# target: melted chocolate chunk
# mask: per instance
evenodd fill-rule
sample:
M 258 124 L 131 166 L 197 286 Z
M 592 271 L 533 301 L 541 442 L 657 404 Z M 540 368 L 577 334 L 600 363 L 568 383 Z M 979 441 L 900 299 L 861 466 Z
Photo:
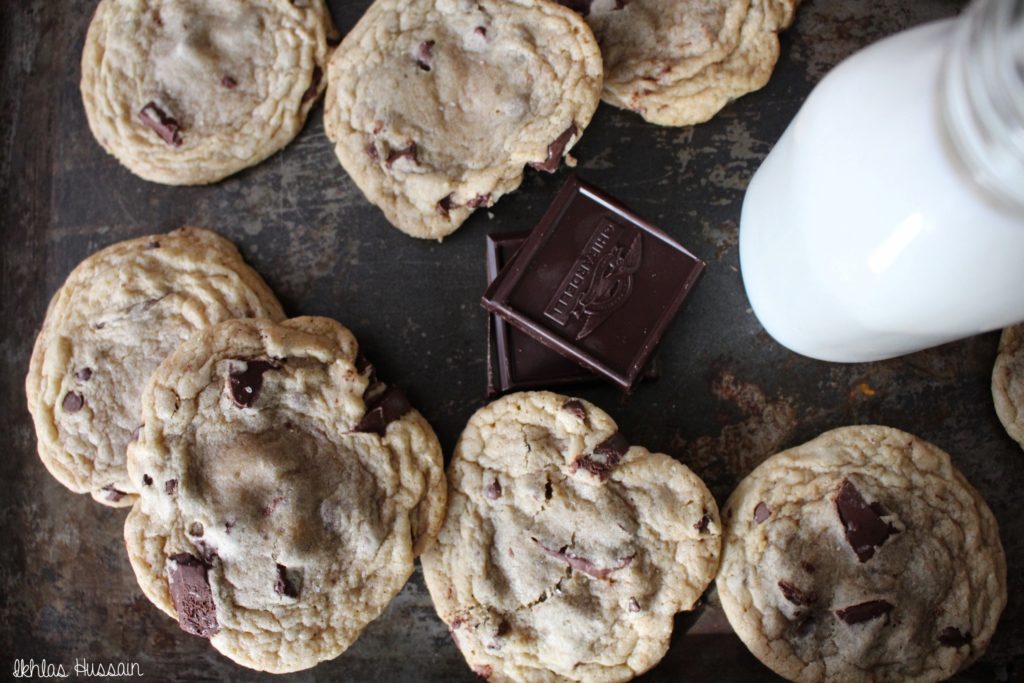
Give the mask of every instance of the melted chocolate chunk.
M 502 488 L 500 484 L 496 479 L 494 481 L 487 485 L 484 490 L 485 497 L 491 500 L 496 500 L 502 496 Z
M 85 367 L 75 372 L 75 378 L 80 382 L 86 382 L 90 380 L 93 374 L 91 368 Z
M 836 616 L 844 622 L 851 625 L 873 620 L 884 615 L 886 615 L 895 608 L 892 604 L 883 600 L 873 600 L 843 608 L 835 611 Z
M 127 495 L 126 493 L 115 488 L 113 484 L 108 484 L 101 489 L 106 493 L 106 498 L 108 501 L 115 502 L 119 501 Z
M 275 592 L 279 595 L 295 599 L 299 597 L 299 589 L 289 575 L 287 568 L 283 565 L 277 563 L 277 577 L 274 587 Z
M 876 549 L 881 546 L 896 529 L 890 524 L 882 520 L 879 512 L 866 502 L 854 485 L 848 480 L 844 479 L 834 499 L 838 515 L 844 527 L 846 539 L 862 564 L 873 557 Z M 885 510 L 879 505 L 880 510 Z
M 181 129 L 177 121 L 161 109 L 156 103 L 151 101 L 140 110 L 139 115 L 141 122 L 153 130 L 169 145 L 173 147 L 179 147 L 182 143 Z
M 600 567 L 588 559 L 569 551 L 567 546 L 554 550 L 547 547 L 534 538 L 533 540 L 541 549 L 545 553 L 564 562 L 574 569 L 598 579 L 605 579 L 612 573 L 626 567 L 634 560 L 634 554 L 619 559 L 613 567 Z
M 149 486 L 153 485 L 153 480 L 151 476 L 147 474 L 143 474 L 143 481 L 144 485 Z
M 263 382 L 263 374 L 268 371 L 279 369 L 279 365 L 273 362 L 258 360 L 248 360 L 244 371 L 229 373 L 229 388 L 231 397 L 236 406 L 240 408 L 248 408 L 253 406 L 260 394 Z
M 778 586 L 786 600 L 798 606 L 805 606 L 810 605 L 816 602 L 817 596 L 813 593 L 806 592 L 801 590 L 791 583 L 780 579 Z
M 409 412 L 412 408 L 404 392 L 399 387 L 391 385 L 367 406 L 367 410 L 363 417 L 353 430 L 354 432 L 375 433 L 383 437 L 389 424 Z
M 972 635 L 968 632 L 965 633 L 954 627 L 946 627 L 938 635 L 938 640 L 942 645 L 955 648 L 959 648 L 970 644 L 972 640 Z
M 221 85 L 229 90 L 233 90 L 237 87 L 238 83 L 233 77 L 229 75 L 225 75 L 221 80 Z
M 84 405 L 84 399 L 82 395 L 76 392 L 68 392 L 65 396 L 62 402 L 62 408 L 65 413 L 75 413 L 81 410 Z
M 576 399 L 570 399 L 563 404 L 562 409 L 584 422 L 586 422 L 587 418 L 586 409 L 582 402 Z
M 753 516 L 755 523 L 760 524 L 767 520 L 771 514 L 770 508 L 763 502 L 759 502 L 755 507 Z
M 303 93 L 302 102 L 304 103 L 313 99 L 317 96 L 319 87 L 323 74 L 322 70 L 319 66 L 315 66 L 312 73 L 311 83 L 307 90 Z
M 560 163 L 564 151 L 571 138 L 579 131 L 574 122 L 548 146 L 547 157 L 543 162 L 530 162 L 530 166 L 539 171 L 550 173 L 554 173 L 557 169 Z
M 584 17 L 588 16 L 593 0 L 556 0 L 562 5 L 578 13 Z
M 485 207 L 490 205 L 491 197 L 490 193 L 485 194 L 477 194 L 465 204 L 467 207 L 474 208 Z
M 438 212 L 443 216 L 447 218 L 451 209 L 455 206 L 454 199 L 454 193 L 450 193 L 446 196 L 437 202 L 437 206 Z
M 435 43 L 432 39 L 427 41 L 421 42 L 417 50 L 416 58 L 416 62 L 420 69 L 428 72 L 431 70 L 432 52 Z
M 710 521 L 711 521 L 709 516 L 705 514 L 701 518 L 698 522 L 692 526 L 700 533 L 706 533 L 708 529 Z
M 617 432 L 594 448 L 593 454 L 577 457 L 573 462 L 571 471 L 575 472 L 577 468 L 582 469 L 596 476 L 603 481 L 607 479 L 611 472 L 629 449 L 629 443 L 620 432 Z
M 177 489 L 178 482 L 177 479 L 171 479 L 166 481 L 165 480 L 164 488 L 166 495 L 173 495 Z
M 170 592 L 180 626 L 186 632 L 206 638 L 213 636 L 219 631 L 215 604 L 213 600 L 207 572 L 208 566 L 198 558 L 186 552 L 171 556 L 173 565 L 170 577 Z
M 405 148 L 399 149 L 392 149 L 388 154 L 385 162 L 387 167 L 390 169 L 395 162 L 403 157 L 407 157 L 411 159 L 413 163 L 418 163 L 418 150 L 415 142 L 410 142 Z

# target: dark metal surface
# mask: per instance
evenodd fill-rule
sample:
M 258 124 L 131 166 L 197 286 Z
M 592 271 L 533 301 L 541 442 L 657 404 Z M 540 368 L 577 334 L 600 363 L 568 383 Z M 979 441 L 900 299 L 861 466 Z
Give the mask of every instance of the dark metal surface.
M 294 144 L 265 163 L 209 188 L 171 188 L 138 180 L 105 155 L 88 132 L 78 91 L 79 59 L 94 0 L 3 0 L 0 18 L 0 218 L 3 232 L 0 276 L 2 455 L 0 459 L 0 658 L 5 678 L 18 658 L 74 666 L 75 662 L 137 662 L 148 680 L 254 678 L 149 605 L 136 586 L 120 539 L 124 513 L 66 492 L 39 463 L 22 389 L 30 348 L 50 297 L 74 265 L 94 250 L 124 238 L 196 223 L 231 237 L 279 295 L 289 313 L 331 315 L 351 328 L 385 377 L 399 380 L 436 429 L 448 453 L 467 418 L 485 400 L 485 318 L 478 304 L 484 284 L 484 238 L 487 232 L 528 229 L 538 220 L 564 178 L 529 171 L 521 189 L 473 218 L 443 244 L 413 240 L 390 228 L 341 170 L 324 135 L 319 106 Z M 960 677 L 964 680 L 1020 680 L 1024 673 L 1024 521 L 1017 511 L 1018 490 L 1024 481 L 1024 453 L 1004 432 L 993 411 L 989 386 L 998 335 L 992 333 L 893 361 L 858 365 L 827 364 L 792 355 L 769 339 L 750 312 L 737 267 L 737 225 L 743 192 L 751 175 L 817 80 L 841 58 L 875 39 L 958 9 L 954 0 L 809 0 L 782 41 L 782 58 L 768 87 L 733 103 L 709 124 L 678 129 L 657 128 L 632 115 L 603 105 L 575 151 L 580 175 L 616 196 L 709 262 L 708 269 L 658 351 L 661 376 L 626 399 L 612 386 L 592 386 L 573 391 L 610 411 L 632 442 L 672 454 L 701 474 L 722 504 L 736 482 L 767 455 L 846 423 L 882 423 L 908 430 L 944 448 L 990 503 L 999 521 L 1008 558 L 1010 599 L 999 629 L 984 659 Z M 432 608 L 419 573 L 347 653 L 294 679 L 394 681 L 473 679 Z M 729 631 L 713 604 L 699 615 L 681 616 L 669 655 L 647 680 L 748 681 L 772 678 Z M 368 2 L 330 2 L 340 29 L 350 29 Z

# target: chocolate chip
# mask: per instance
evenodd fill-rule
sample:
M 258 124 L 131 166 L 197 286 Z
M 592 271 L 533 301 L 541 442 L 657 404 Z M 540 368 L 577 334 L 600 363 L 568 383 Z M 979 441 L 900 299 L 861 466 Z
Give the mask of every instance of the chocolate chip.
M 753 516 L 755 523 L 760 524 L 767 520 L 771 514 L 770 508 L 763 502 L 759 502 L 755 507 Z
M 144 250 L 152 250 L 160 248 L 160 242 L 157 240 L 151 240 L 145 245 Z
M 547 480 L 545 486 L 545 493 L 544 491 L 545 500 L 551 500 L 553 493 L 553 486 L 550 480 Z
M 454 193 L 450 193 L 446 196 L 437 202 L 437 209 L 440 214 L 446 218 L 448 217 L 451 209 L 455 206 L 454 201 Z
M 178 481 L 177 479 L 171 479 L 166 481 L 165 480 L 164 488 L 166 495 L 173 495 L 177 489 Z
M 498 625 L 496 632 L 496 635 L 500 637 L 507 635 L 511 630 L 511 625 L 506 619 L 502 619 Z
M 207 566 L 199 558 L 187 553 L 180 553 L 170 557 L 173 564 L 170 576 L 170 592 L 180 626 L 186 632 L 206 638 L 213 636 L 219 631 L 215 605 L 208 579 Z
M 101 489 L 106 493 L 106 498 L 108 501 L 115 502 L 119 501 L 127 495 L 126 493 L 115 488 L 113 484 L 108 484 Z
M 365 150 L 370 159 L 375 163 L 379 161 L 379 154 L 376 147 L 375 143 L 371 142 L 366 146 Z
M 169 145 L 173 147 L 179 147 L 183 142 L 178 122 L 159 107 L 156 103 L 151 101 L 140 110 L 139 115 L 141 122 L 153 130 Z
M 394 149 L 389 152 L 386 158 L 386 166 L 390 169 L 395 162 L 400 158 L 407 157 L 411 159 L 413 163 L 418 163 L 418 149 L 415 142 L 410 142 L 405 148 L 399 149 Z
M 813 593 L 804 592 L 791 583 L 780 579 L 778 586 L 786 599 L 795 605 L 802 606 L 810 605 L 817 601 L 817 596 Z
M 481 26 L 477 26 L 474 30 L 474 33 L 483 37 L 486 37 L 487 33 L 487 31 L 485 27 Z
M 199 522 L 193 522 L 189 527 L 188 532 L 191 536 L 196 537 L 202 537 L 205 531 L 203 525 Z
M 855 486 L 849 480 L 844 479 L 834 499 L 838 515 L 844 527 L 846 539 L 861 563 L 872 558 L 877 547 L 881 546 L 896 529 L 890 524 L 882 520 L 878 512 L 867 504 Z
M 554 173 L 557 169 L 561 160 L 564 151 L 571 138 L 579 131 L 574 122 L 548 146 L 547 157 L 543 162 L 530 162 L 530 166 L 539 171 L 550 173 Z
M 557 0 L 559 4 L 560 4 L 578 13 L 584 17 L 588 16 L 593 0 Z
M 710 522 L 710 517 L 706 514 L 701 517 L 701 519 L 692 526 L 700 533 L 706 533 Z
M 227 89 L 233 90 L 237 87 L 238 83 L 232 76 L 228 75 L 224 75 L 221 80 L 221 85 Z
M 143 474 L 143 481 L 144 485 L 149 486 L 153 485 L 153 480 L 151 476 L 147 474 Z
M 81 410 L 84 405 L 84 399 L 82 395 L 76 392 L 68 392 L 65 396 L 62 402 L 63 411 L 67 413 L 75 413 Z
M 856 624 L 872 620 L 887 614 L 895 607 L 890 603 L 883 600 L 873 600 L 843 608 L 835 611 L 836 616 L 841 620 L 848 624 Z
M 599 579 L 605 579 L 612 573 L 628 566 L 634 560 L 634 554 L 619 559 L 615 565 L 610 567 L 600 567 L 591 561 L 568 550 L 568 546 L 555 550 L 545 546 L 536 539 L 532 538 L 545 554 L 558 559 L 564 562 L 574 569 Z
M 238 372 L 229 373 L 229 389 L 232 400 L 240 408 L 249 408 L 255 403 L 260 394 L 263 382 L 263 374 L 268 371 L 279 369 L 279 365 L 270 361 L 256 360 L 247 361 L 245 370 Z
M 571 399 L 562 404 L 562 409 L 584 422 L 586 422 L 587 416 L 586 410 L 584 404 L 577 399 Z
M 299 589 L 289 576 L 287 568 L 283 565 L 277 563 L 277 578 L 275 582 L 274 589 L 277 594 L 294 599 L 299 597 Z
M 581 468 L 596 476 L 602 481 L 606 480 L 614 468 L 629 449 L 629 443 L 620 432 L 617 432 L 595 447 L 592 455 L 586 455 L 576 458 L 572 464 L 572 471 Z
M 485 497 L 491 500 L 496 500 L 502 496 L 502 488 L 500 484 L 496 479 L 485 487 L 484 492 Z
M 814 573 L 816 568 L 812 563 L 805 561 L 800 561 L 800 565 L 807 573 L 812 574 Z
M 421 42 L 417 50 L 416 58 L 416 62 L 420 69 L 428 72 L 431 70 L 432 50 L 435 44 L 434 40 L 429 40 L 427 41 Z
M 93 374 L 91 368 L 85 367 L 75 372 L 75 378 L 80 382 L 86 382 L 90 380 Z
M 958 629 L 954 627 L 947 627 L 938 634 L 938 640 L 942 645 L 955 648 L 959 648 L 970 644 L 972 640 L 970 632 L 962 632 Z
M 477 194 L 466 203 L 466 207 L 475 208 L 490 206 L 491 198 L 490 192 L 486 194 Z
M 310 85 L 303 95 L 302 100 L 303 103 L 307 102 L 313 99 L 317 96 L 319 87 L 323 74 L 322 70 L 319 66 L 315 66 L 312 73 L 312 77 Z
M 354 432 L 375 433 L 383 437 L 389 424 L 409 412 L 412 408 L 404 392 L 398 386 L 390 386 L 367 406 L 367 410 L 363 417 L 353 430 Z
M 235 521 L 226 521 L 224 524 L 226 534 L 230 534 L 236 523 Z

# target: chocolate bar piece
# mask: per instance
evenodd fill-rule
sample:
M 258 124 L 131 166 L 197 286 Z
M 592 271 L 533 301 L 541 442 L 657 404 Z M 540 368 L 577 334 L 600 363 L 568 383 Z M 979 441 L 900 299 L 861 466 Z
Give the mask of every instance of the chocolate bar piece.
M 649 358 L 706 264 L 664 233 L 616 201 L 572 175 L 558 194 L 551 206 L 510 263 L 488 287 L 481 305 L 549 348 L 631 391 Z
M 489 372 L 488 397 L 500 393 L 544 386 L 554 386 L 592 381 L 597 378 L 593 373 L 570 360 L 549 349 L 525 333 L 508 324 L 498 316 L 491 312 L 488 327 L 488 349 L 493 358 Z M 487 236 L 487 283 L 491 284 L 529 235 L 531 231 L 522 231 Z

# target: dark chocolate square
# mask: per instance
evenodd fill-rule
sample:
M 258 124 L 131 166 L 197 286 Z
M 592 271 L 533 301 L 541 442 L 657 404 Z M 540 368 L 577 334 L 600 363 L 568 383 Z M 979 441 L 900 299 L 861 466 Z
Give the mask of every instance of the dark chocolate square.
M 613 381 L 631 391 L 645 364 L 706 265 L 669 236 L 595 188 L 572 175 L 560 191 L 547 212 L 510 263 L 489 286 L 481 302 L 484 307 L 554 351 Z
M 592 372 L 546 347 L 527 334 L 508 324 L 497 315 L 490 313 L 488 327 L 489 375 L 488 394 L 492 396 L 498 393 L 548 386 L 555 386 L 593 381 L 598 378 Z M 487 284 L 492 283 L 530 234 L 530 230 L 492 235 L 487 236 Z

